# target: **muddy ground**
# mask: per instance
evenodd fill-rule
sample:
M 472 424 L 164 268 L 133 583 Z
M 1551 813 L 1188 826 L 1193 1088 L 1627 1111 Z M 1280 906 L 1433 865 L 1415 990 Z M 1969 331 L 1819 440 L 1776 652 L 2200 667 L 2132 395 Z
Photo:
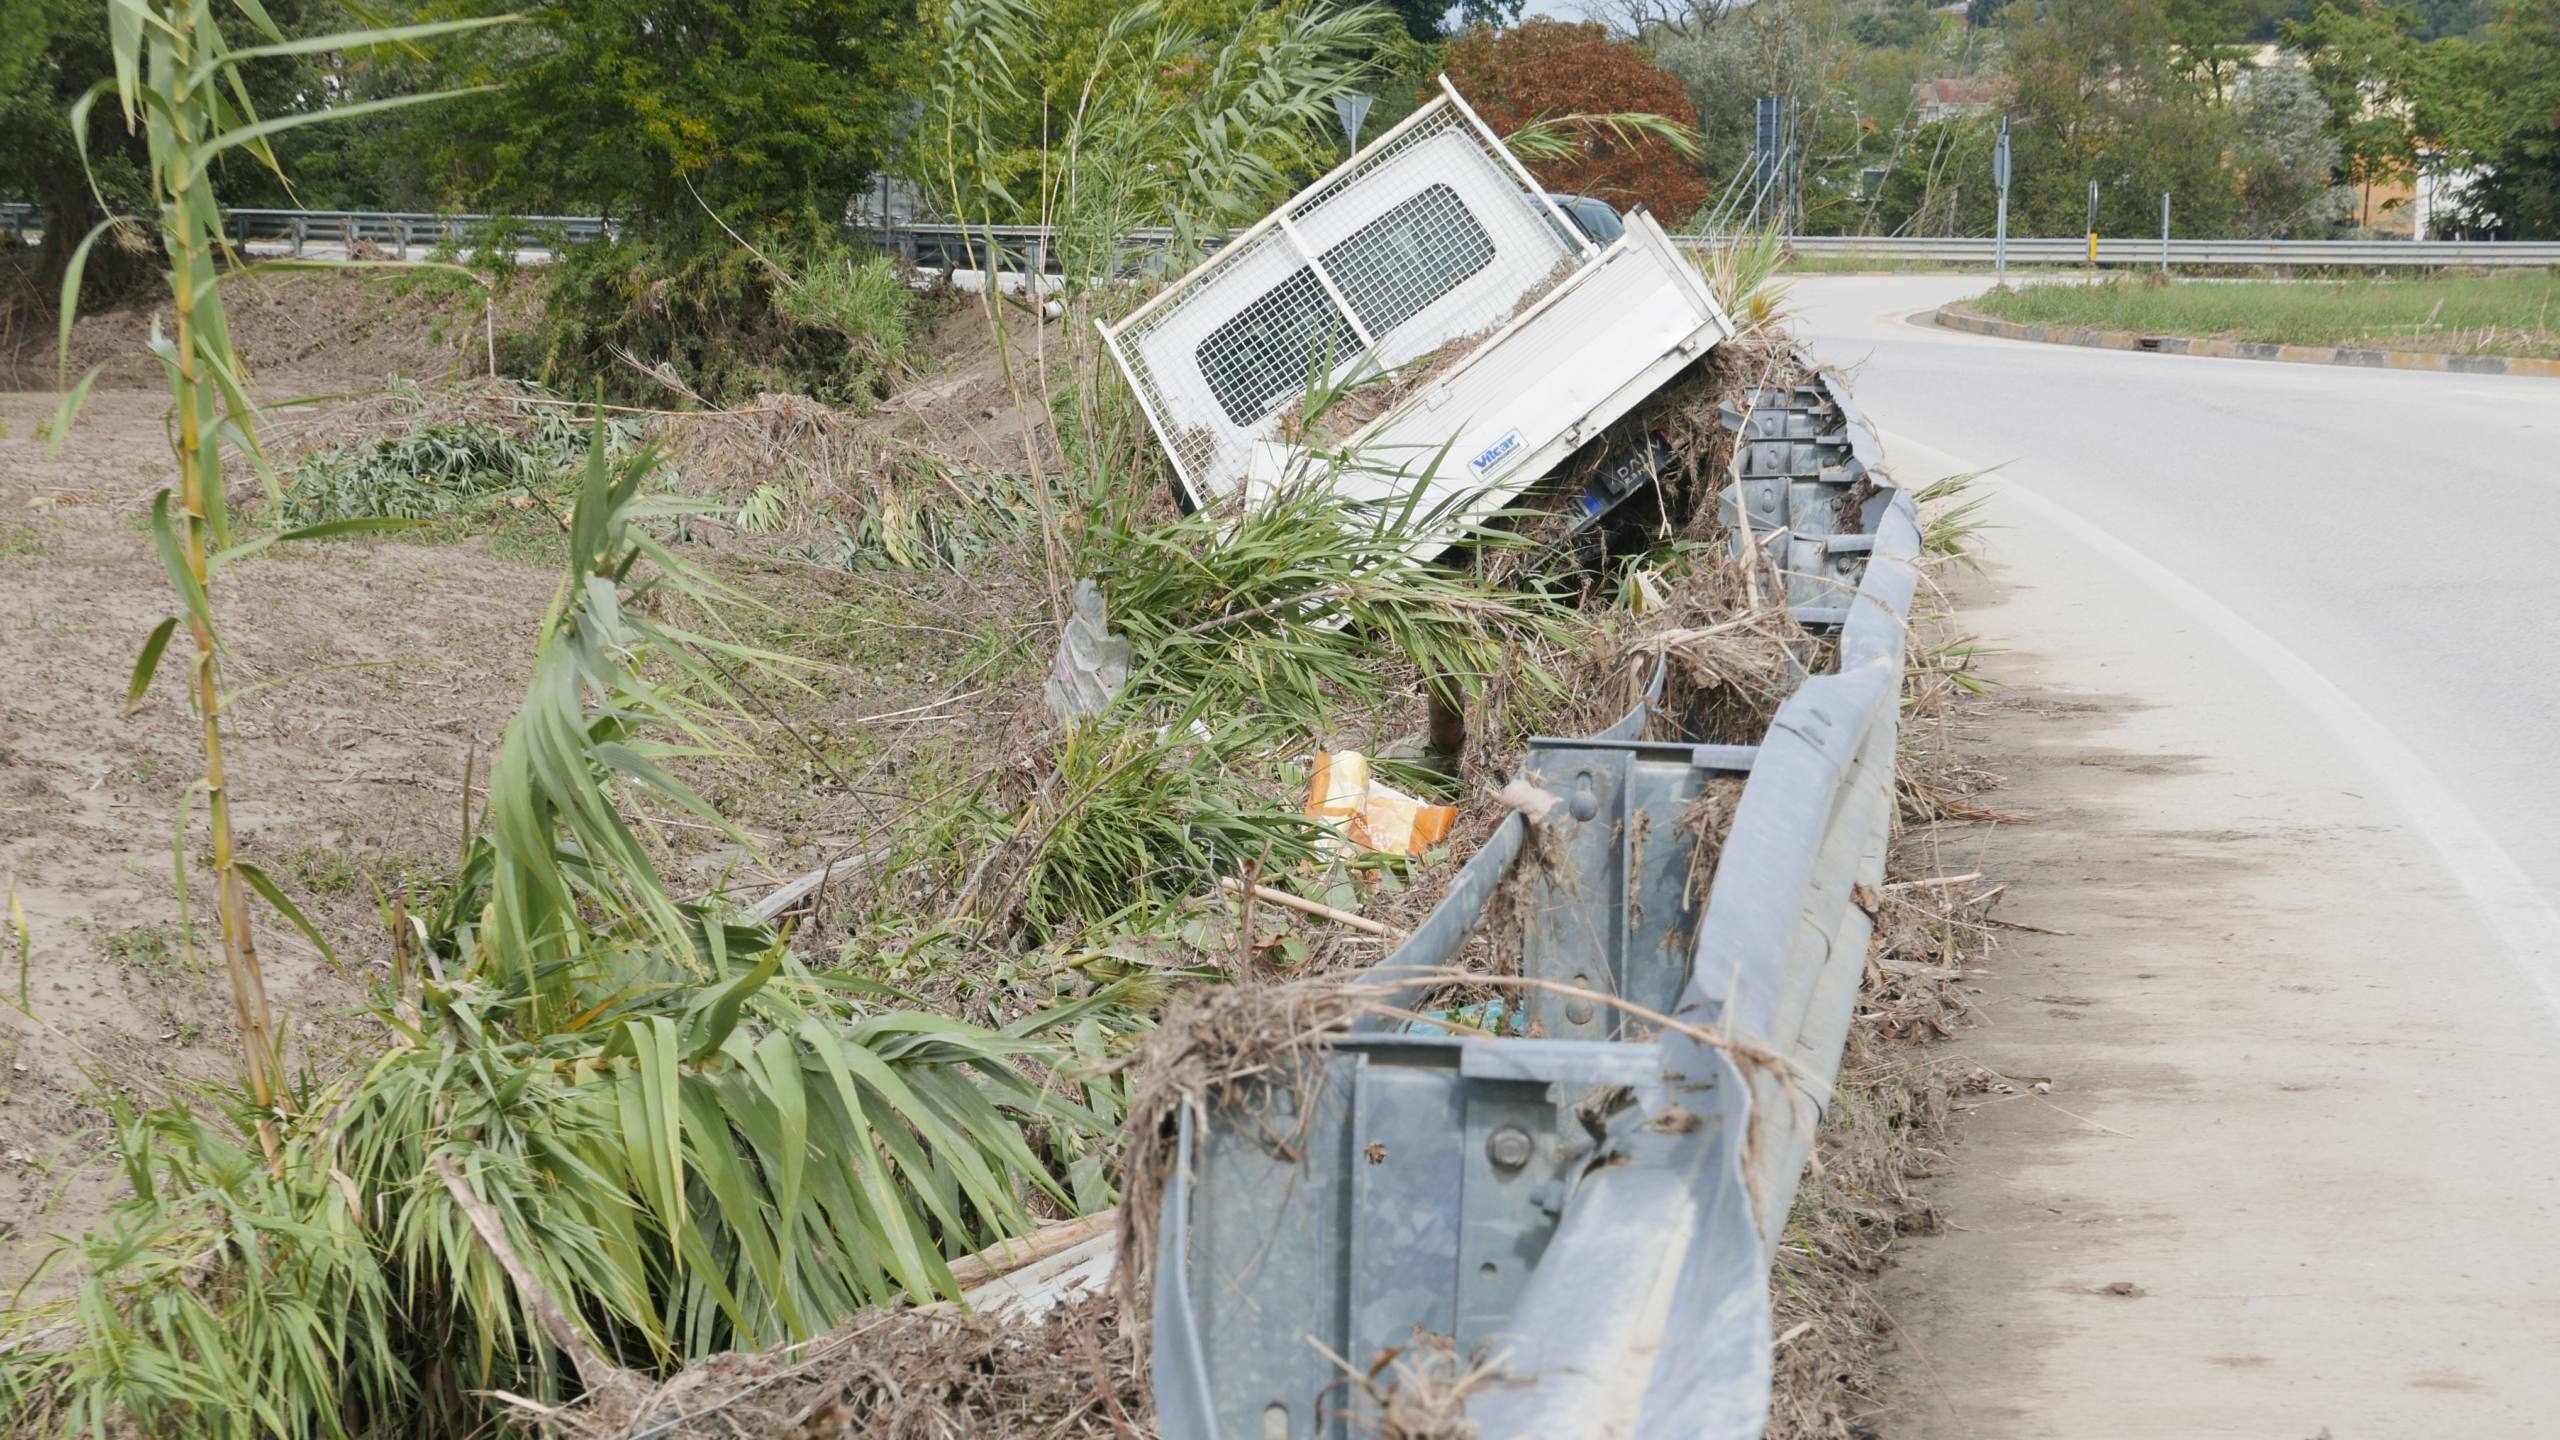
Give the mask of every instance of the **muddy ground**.
M 127 712 L 125 688 L 146 635 L 174 606 L 145 522 L 150 498 L 169 478 L 169 399 L 141 346 L 154 316 L 140 307 L 83 319 L 71 346 L 75 371 L 108 362 L 57 455 L 45 441 L 59 397 L 49 356 L 1 373 L 0 442 L 0 881 L 25 913 L 26 1013 L 0 1008 L 0 1283 L 16 1286 L 54 1237 L 88 1229 L 111 1191 L 100 1087 L 156 1099 L 176 1083 L 225 1081 L 238 1067 L 229 993 L 209 915 L 198 732 L 184 692 L 183 634 L 141 704 Z M 556 524 L 538 510 L 468 533 L 274 547 L 227 572 L 215 588 L 231 693 L 230 783 L 241 850 L 299 900 L 338 954 L 336 964 L 273 916 L 258 932 L 266 973 L 296 1056 L 324 1072 L 380 1040 L 363 1002 L 390 959 L 376 896 L 449 878 L 462 842 L 466 775 L 482 774 L 528 675 L 539 622 L 558 580 Z M 739 754 L 695 767 L 694 780 L 756 840 L 744 850 L 679 817 L 660 817 L 653 835 L 683 889 L 760 890 L 872 834 L 897 812 L 909 772 L 931 781 L 958 753 L 1008 735 L 1041 658 L 1039 605 L 947 568 L 854 575 L 812 562 L 789 541 L 708 523 L 692 533 L 690 555 L 753 599 L 730 614 L 735 637 L 802 661 L 791 678 L 744 676 Z M 237 288 L 234 327 L 263 399 L 380 389 L 392 373 L 448 386 L 486 370 L 478 318 L 367 282 L 333 279 Z M 906 442 L 986 463 L 1020 463 L 1024 447 L 978 317 L 958 313 L 936 325 L 914 363 L 917 397 L 897 401 L 879 426 Z M 763 475 L 779 435 L 748 433 L 755 421 L 657 421 L 691 463 L 679 482 L 725 493 Z M 285 450 L 385 427 L 381 400 L 278 413 L 269 432 Z M 190 910 L 185 922 L 172 859 L 183 813 Z M 867 457 L 848 455 L 826 483 L 859 485 Z M 0 983 L 16 999 L 20 957 L 12 939 Z M 243 474 L 234 494 L 254 507 L 256 481 Z

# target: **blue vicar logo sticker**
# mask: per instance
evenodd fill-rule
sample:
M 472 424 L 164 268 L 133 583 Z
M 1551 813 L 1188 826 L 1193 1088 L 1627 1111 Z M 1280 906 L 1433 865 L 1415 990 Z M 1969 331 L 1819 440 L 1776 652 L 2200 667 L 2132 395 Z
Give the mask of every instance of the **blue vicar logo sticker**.
M 1518 452 L 1522 445 L 1522 436 L 1513 429 L 1468 462 L 1471 473 L 1477 478 L 1484 478 Z

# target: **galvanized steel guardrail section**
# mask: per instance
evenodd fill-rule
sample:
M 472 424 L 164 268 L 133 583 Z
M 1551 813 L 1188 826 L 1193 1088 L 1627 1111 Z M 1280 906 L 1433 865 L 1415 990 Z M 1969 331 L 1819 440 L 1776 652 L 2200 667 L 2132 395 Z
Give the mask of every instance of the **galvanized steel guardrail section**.
M 1372 1011 L 1293 1074 L 1246 1082 L 1203 1118 L 1184 1115 L 1157 1231 L 1152 1363 L 1160 1424 L 1169 1440 L 1336 1440 L 1366 1432 L 1375 1398 L 1351 1378 L 1427 1331 L 1497 1360 L 1504 1377 L 1473 1394 L 1466 1411 L 1485 1437 L 1756 1437 L 1767 1419 L 1771 1365 L 1767 1275 L 1845 1043 L 1872 926 L 1855 891 L 1883 879 L 1905 636 L 1921 538 L 1910 497 L 1879 474 L 1875 436 L 1845 394 L 1827 382 L 1756 392 L 1744 412 L 1732 505 L 1790 569 L 1795 612 L 1836 639 L 1836 668 L 1805 679 L 1755 745 L 1645 740 L 1664 689 L 1593 738 L 1534 741 L 1521 778 L 1544 800 L 1506 818 L 1415 933 L 1371 973 L 1406 1012 L 1424 1003 L 1435 972 L 1461 954 L 1505 885 L 1527 883 L 1521 973 L 1560 988 L 1529 998 L 1530 1036 L 1443 1033 Z M 1680 832 L 1706 788 L 1741 780 L 1731 826 L 1700 904 Z M 1518 1010 L 1473 1023 L 1505 1032 Z
M 2543 267 L 2560 265 L 2560 241 L 2456 241 L 2182 239 L 2100 238 L 2096 263 L 2106 267 L 2156 267 L 2162 263 L 2189 268 L 2354 268 Z M 1785 243 L 1802 256 L 1835 257 L 1873 256 L 1884 260 L 1994 264 L 1996 241 L 1990 237 L 1897 237 L 1793 236 Z M 2019 265 L 2081 265 L 2089 261 L 2086 236 L 2055 238 L 2011 238 L 2006 241 L 2006 261 Z M 1687 237 L 1682 243 L 1703 246 L 1719 243 L 1711 237 Z
M 375 212 L 328 210 L 233 208 L 222 210 L 225 234 L 235 243 L 287 243 L 298 256 L 311 244 L 350 246 L 360 243 L 378 245 L 404 259 L 415 249 L 430 249 L 444 242 L 465 246 L 499 244 L 518 249 L 589 242 L 619 232 L 619 223 L 597 216 L 496 216 L 475 213 Z M 43 215 L 41 209 L 25 203 L 0 203 L 0 225 L 19 243 L 42 231 Z
M 406 260 L 413 248 L 432 248 L 443 242 L 461 246 L 501 245 L 514 249 L 589 242 L 618 232 L 617 224 L 598 216 L 503 216 L 409 212 L 316 211 L 234 208 L 223 211 L 226 232 L 235 243 L 284 242 L 299 256 L 309 244 L 375 244 Z

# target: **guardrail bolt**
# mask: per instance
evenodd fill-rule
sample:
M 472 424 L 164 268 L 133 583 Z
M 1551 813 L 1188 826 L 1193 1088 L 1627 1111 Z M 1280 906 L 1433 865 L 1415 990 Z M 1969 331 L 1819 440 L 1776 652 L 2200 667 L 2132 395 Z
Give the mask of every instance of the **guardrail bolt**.
M 1578 1026 L 1590 1024 L 1596 1017 L 1596 1007 L 1589 998 L 1570 998 L 1565 1007 L 1565 1015 L 1568 1023 Z M 1589 976 L 1582 974 L 1573 976 L 1572 985 L 1578 989 L 1590 989 Z
M 1591 820 L 1598 814 L 1600 807 L 1600 798 L 1595 791 L 1593 774 L 1587 770 L 1577 773 L 1575 791 L 1569 802 L 1569 812 L 1575 820 L 1586 822 Z
M 1533 1155 L 1535 1145 L 1527 1132 L 1517 1125 L 1505 1125 L 1493 1131 L 1487 1141 L 1487 1156 L 1499 1170 L 1516 1171 L 1526 1166 Z

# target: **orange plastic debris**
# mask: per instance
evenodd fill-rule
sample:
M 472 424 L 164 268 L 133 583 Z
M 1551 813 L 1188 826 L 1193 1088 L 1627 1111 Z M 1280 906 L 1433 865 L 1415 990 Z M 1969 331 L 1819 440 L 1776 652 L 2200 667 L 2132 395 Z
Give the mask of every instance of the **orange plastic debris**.
M 1321 845 L 1329 854 L 1346 855 L 1361 852 L 1413 855 L 1444 838 L 1456 819 L 1456 807 L 1428 803 L 1374 780 L 1368 757 L 1357 751 L 1318 752 L 1310 782 L 1307 814 L 1333 832 Z

